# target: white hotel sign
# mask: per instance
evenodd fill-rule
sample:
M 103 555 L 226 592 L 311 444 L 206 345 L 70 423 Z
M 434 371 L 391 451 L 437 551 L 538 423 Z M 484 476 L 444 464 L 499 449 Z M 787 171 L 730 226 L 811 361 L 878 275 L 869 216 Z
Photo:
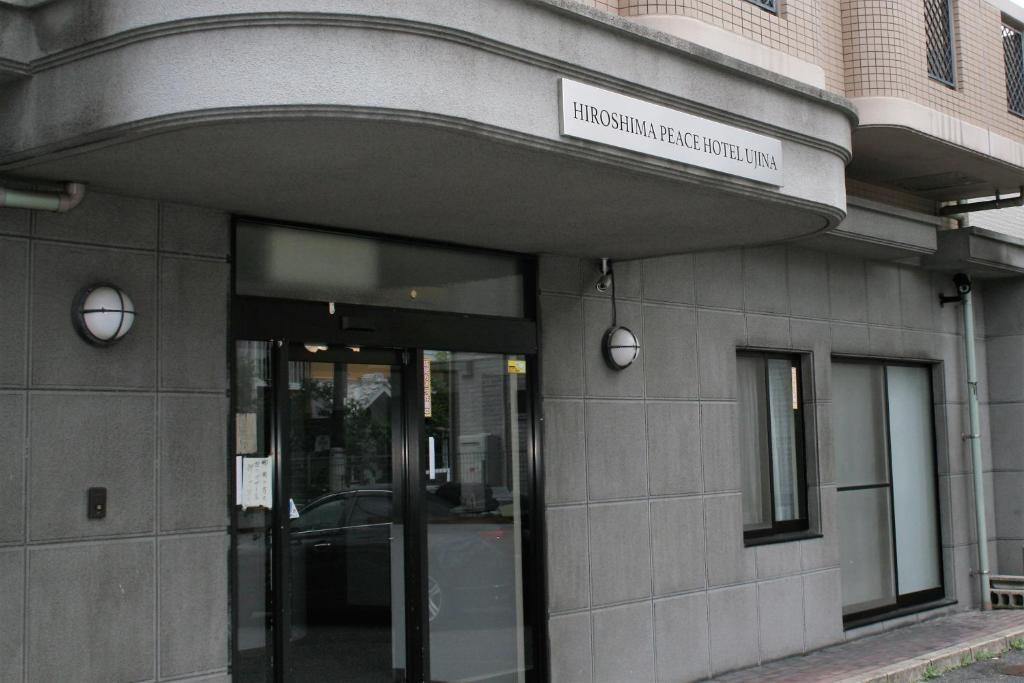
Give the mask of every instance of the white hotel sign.
M 776 139 L 564 78 L 560 80 L 561 102 L 561 135 L 588 140 L 778 186 L 783 184 L 781 141 Z

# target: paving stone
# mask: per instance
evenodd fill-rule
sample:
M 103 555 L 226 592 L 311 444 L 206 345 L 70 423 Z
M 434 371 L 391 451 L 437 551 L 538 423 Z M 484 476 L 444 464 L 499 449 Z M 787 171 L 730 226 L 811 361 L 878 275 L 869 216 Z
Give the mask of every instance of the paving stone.
M 803 656 L 793 656 L 760 666 L 748 668 L 715 678 L 718 683 L 744 683 L 758 681 L 785 681 L 795 683 L 806 681 L 830 681 L 834 683 L 899 683 L 919 680 L 929 665 L 939 668 L 959 663 L 961 656 L 983 651 L 994 654 L 1006 649 L 1010 640 L 1024 636 L 1024 610 L 999 610 L 989 612 L 971 611 L 961 612 L 897 628 L 882 624 L 883 632 L 853 640 Z

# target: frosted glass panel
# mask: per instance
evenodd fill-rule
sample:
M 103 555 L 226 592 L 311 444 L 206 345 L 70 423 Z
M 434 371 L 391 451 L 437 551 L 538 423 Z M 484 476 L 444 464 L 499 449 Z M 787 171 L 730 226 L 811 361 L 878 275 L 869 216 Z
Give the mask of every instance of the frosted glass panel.
M 792 361 L 780 359 L 767 359 L 768 375 L 771 437 L 775 499 L 775 521 L 793 520 L 800 518 L 800 490 L 797 458 L 799 438 L 797 420 L 799 408 L 796 371 Z
M 526 263 L 520 258 L 504 254 L 382 240 L 353 235 L 254 223 L 239 223 L 236 236 L 236 292 L 243 295 L 319 301 L 513 317 L 523 317 Z
M 886 461 L 884 369 L 879 365 L 833 362 L 834 445 L 837 471 L 837 482 L 840 487 L 884 483 L 889 480 Z
M 888 487 L 842 491 L 838 492 L 841 575 L 844 613 L 853 613 L 895 603 L 895 592 L 892 550 L 891 523 Z
M 744 528 L 751 529 L 771 526 L 772 522 L 768 471 L 769 447 L 764 372 L 764 358 L 738 355 L 737 361 L 739 392 L 739 446 L 742 459 Z
M 899 591 L 902 595 L 941 586 L 935 471 L 930 373 L 929 368 L 890 366 L 888 370 L 888 388 L 893 489 Z

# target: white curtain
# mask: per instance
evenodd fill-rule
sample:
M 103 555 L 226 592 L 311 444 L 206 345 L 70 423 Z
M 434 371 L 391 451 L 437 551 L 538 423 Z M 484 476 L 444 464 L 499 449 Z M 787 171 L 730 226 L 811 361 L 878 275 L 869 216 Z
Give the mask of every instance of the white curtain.
M 738 399 L 739 449 L 742 461 L 743 483 L 743 503 L 744 525 L 747 529 L 772 525 L 768 470 L 769 450 L 767 416 L 767 401 L 764 378 L 764 361 L 762 357 L 738 356 L 737 361 L 739 392 Z
M 768 359 L 768 377 L 771 437 L 775 499 L 775 521 L 785 521 L 799 518 L 800 509 L 797 455 L 797 438 L 794 412 L 797 406 L 795 393 L 796 389 L 792 361 L 781 359 Z

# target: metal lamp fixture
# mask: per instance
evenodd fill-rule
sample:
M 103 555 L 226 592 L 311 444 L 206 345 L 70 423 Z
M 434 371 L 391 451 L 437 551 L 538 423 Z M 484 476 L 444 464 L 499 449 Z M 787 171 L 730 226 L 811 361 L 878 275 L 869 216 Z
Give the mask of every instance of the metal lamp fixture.
M 98 283 L 81 289 L 75 298 L 72 308 L 72 318 L 76 331 L 89 343 L 99 346 L 108 346 L 123 338 L 130 330 L 134 322 L 136 314 L 133 302 L 128 295 L 116 286 L 108 283 Z
M 615 296 L 615 283 L 614 274 L 608 259 L 601 259 L 601 276 L 596 285 L 597 290 L 602 292 L 610 290 L 611 296 L 613 316 L 612 324 L 606 331 L 602 339 L 602 352 L 608 366 L 614 370 L 619 371 L 628 368 L 638 357 L 640 349 L 640 344 L 636 335 L 628 328 L 617 325 L 617 304 Z
M 612 369 L 622 370 L 630 366 L 638 356 L 640 348 L 639 342 L 635 334 L 626 327 L 618 326 L 612 326 L 605 333 L 602 343 L 602 348 L 606 362 Z

